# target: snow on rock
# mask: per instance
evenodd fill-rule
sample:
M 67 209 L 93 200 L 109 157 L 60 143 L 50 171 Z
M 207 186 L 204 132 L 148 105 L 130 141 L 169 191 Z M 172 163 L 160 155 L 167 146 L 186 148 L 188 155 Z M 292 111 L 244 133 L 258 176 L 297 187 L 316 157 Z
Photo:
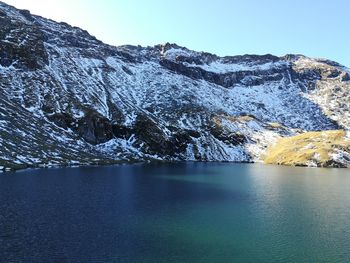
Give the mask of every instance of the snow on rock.
M 267 147 L 281 137 L 295 135 L 306 131 L 350 128 L 349 70 L 337 63 L 326 60 L 309 58 L 299 55 L 288 55 L 284 57 L 248 55 L 228 57 L 219 57 L 210 53 L 192 51 L 174 44 L 159 45 L 152 47 L 129 46 L 115 47 L 104 44 L 83 30 L 64 23 L 58 23 L 0 3 L 0 18 L 4 26 L 0 30 L 0 45 L 6 47 L 0 57 L 0 166 L 18 168 L 32 166 L 110 163 L 122 161 L 159 159 L 168 160 L 237 161 L 261 161 Z
M 192 67 L 199 67 L 207 71 L 222 74 L 233 72 L 246 71 L 259 71 L 275 69 L 281 68 L 287 64 L 287 62 L 283 61 L 275 62 L 277 63 L 269 62 L 268 63 L 253 65 L 255 64 L 238 63 L 236 64 L 224 63 L 220 61 L 215 61 L 208 64 L 200 65 L 195 65 L 187 63 L 186 64 L 187 66 Z

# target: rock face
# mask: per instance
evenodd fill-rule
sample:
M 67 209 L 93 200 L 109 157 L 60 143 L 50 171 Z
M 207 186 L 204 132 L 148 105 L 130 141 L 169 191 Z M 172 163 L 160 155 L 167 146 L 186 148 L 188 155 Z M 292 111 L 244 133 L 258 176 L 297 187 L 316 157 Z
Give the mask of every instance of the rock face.
M 300 55 L 289 55 L 282 57 L 270 55 L 252 55 L 221 57 L 208 53 L 192 51 L 174 44 L 159 45 L 152 47 L 128 46 L 114 47 L 105 44 L 81 29 L 33 15 L 24 10 L 19 10 L 0 2 L 0 167 L 15 167 L 63 164 L 117 162 L 121 161 L 158 159 L 165 160 L 235 161 L 243 162 L 261 161 L 268 145 L 282 137 L 295 135 L 307 131 L 345 129 L 350 128 L 350 70 L 336 63 L 327 60 L 313 59 Z

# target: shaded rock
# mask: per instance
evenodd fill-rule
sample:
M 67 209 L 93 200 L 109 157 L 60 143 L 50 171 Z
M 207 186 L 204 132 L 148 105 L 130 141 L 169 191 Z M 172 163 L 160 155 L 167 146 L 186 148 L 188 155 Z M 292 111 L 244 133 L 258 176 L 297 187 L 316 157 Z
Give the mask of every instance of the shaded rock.
M 25 68 L 31 70 L 42 69 L 48 62 L 48 56 L 45 49 L 43 41 L 43 35 L 39 28 L 33 25 L 30 25 L 13 21 L 9 18 L 5 17 L 0 17 L 0 64 L 6 67 L 11 66 L 11 65 L 17 68 Z
M 112 131 L 115 137 L 124 139 L 128 139 L 134 134 L 135 130 L 131 127 L 126 126 L 121 124 L 114 123 L 113 125 L 112 123 Z
M 158 126 L 156 122 L 147 116 L 141 114 L 137 116 L 135 123 L 134 129 L 136 136 L 139 140 L 139 144 L 143 146 L 142 147 L 144 151 L 150 154 L 157 154 L 168 155 L 171 150 L 171 144 L 166 135 Z
M 268 70 L 264 71 L 241 71 L 225 73 L 216 73 L 208 71 L 198 67 L 190 67 L 183 64 L 179 63 L 166 59 L 161 59 L 159 63 L 164 67 L 178 73 L 194 79 L 202 79 L 215 84 L 228 88 L 233 86 L 236 84 L 248 84 L 244 82 L 247 81 L 247 77 L 251 78 L 249 85 L 260 85 L 267 81 L 277 81 L 282 79 L 288 72 L 289 68 L 277 69 L 272 68 Z M 259 75 L 259 78 L 254 77 Z
M 69 114 L 65 113 L 56 113 L 54 114 L 48 115 L 48 119 L 54 123 L 58 126 L 64 129 L 73 128 L 74 126 L 75 121 Z
M 242 144 L 246 142 L 247 141 L 246 137 L 242 134 L 238 132 L 231 132 L 224 129 L 220 124 L 220 123 L 213 121 L 209 127 L 210 133 L 217 139 L 225 143 L 226 144 L 234 146 Z
M 85 116 L 77 121 L 77 125 L 74 129 L 84 140 L 92 144 L 96 144 L 103 143 L 108 141 L 114 137 L 112 125 L 110 121 L 95 111 L 92 110 L 85 113 Z

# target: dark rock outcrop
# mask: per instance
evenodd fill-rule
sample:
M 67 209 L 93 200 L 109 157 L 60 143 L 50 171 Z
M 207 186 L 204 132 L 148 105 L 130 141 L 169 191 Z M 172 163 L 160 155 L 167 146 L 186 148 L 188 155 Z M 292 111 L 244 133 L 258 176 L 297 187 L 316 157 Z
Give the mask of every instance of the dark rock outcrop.
M 240 84 L 252 86 L 261 85 L 266 82 L 271 81 L 278 81 L 283 79 L 283 77 L 287 76 L 291 68 L 287 67 L 282 69 L 278 69 L 272 68 L 268 70 L 258 71 L 241 71 L 225 73 L 218 73 L 207 71 L 201 68 L 197 67 L 189 67 L 181 63 L 165 59 L 160 59 L 160 65 L 179 74 L 198 80 L 202 79 L 215 84 L 228 88 L 238 84 Z M 187 61 L 181 58 L 181 62 Z
M 48 56 L 45 49 L 43 39 L 43 34 L 37 26 L 28 24 L 14 20 L 7 16 L 3 11 L 0 15 L 0 64 L 6 67 L 11 66 L 18 68 L 23 68 L 33 70 L 42 68 L 48 64 Z M 32 20 L 29 12 L 21 11 L 20 13 L 27 19 Z

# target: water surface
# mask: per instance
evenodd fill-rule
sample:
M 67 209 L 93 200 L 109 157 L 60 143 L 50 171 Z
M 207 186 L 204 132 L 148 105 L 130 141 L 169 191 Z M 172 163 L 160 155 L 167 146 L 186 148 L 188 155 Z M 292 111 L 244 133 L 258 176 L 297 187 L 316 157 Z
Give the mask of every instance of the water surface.
M 202 163 L 167 164 L 153 164 L 53 169 L 29 170 L 12 173 L 0 174 L 0 262 L 209 262 L 350 262 L 350 169 L 322 169 L 267 166 L 256 164 Z

